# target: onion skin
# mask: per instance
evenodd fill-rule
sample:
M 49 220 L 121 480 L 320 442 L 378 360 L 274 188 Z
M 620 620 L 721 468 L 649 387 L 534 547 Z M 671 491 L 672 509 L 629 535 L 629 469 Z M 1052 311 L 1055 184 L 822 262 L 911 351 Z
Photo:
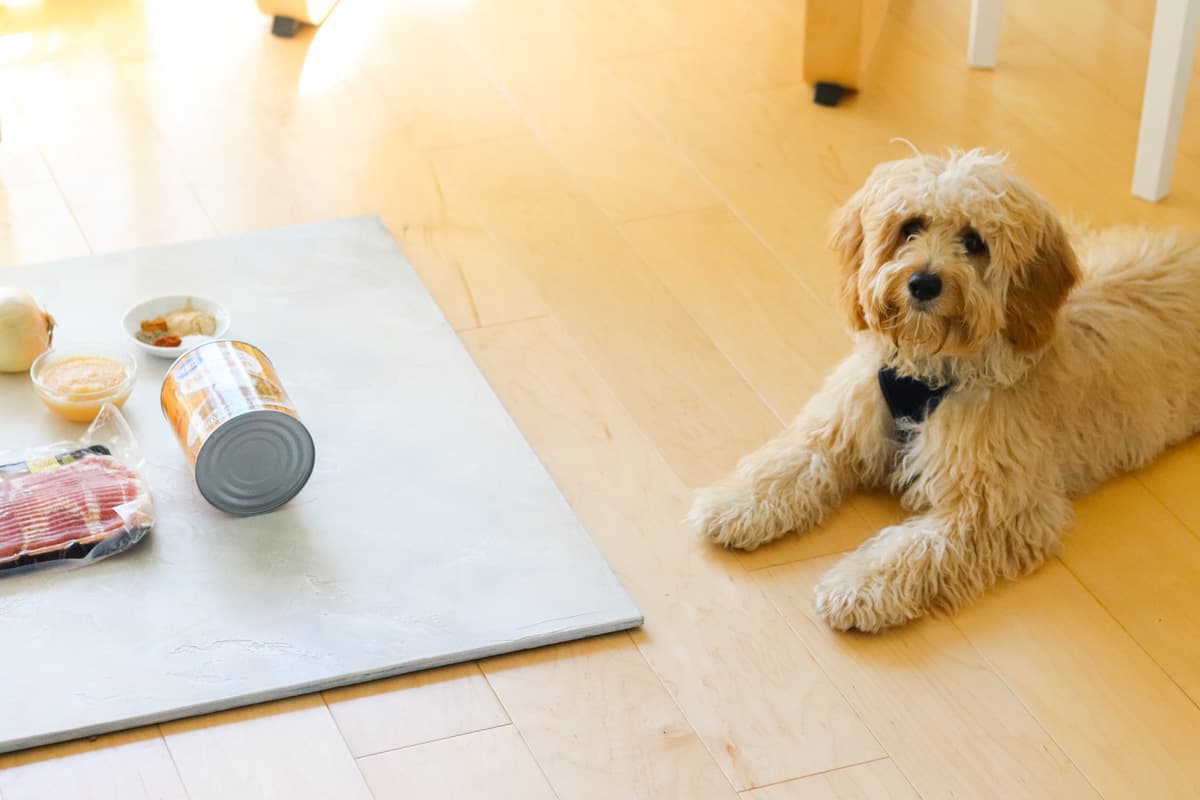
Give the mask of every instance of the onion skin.
M 0 373 L 10 373 L 27 372 L 35 359 L 51 347 L 55 325 L 53 317 L 46 313 L 26 291 L 12 287 L 0 287 Z

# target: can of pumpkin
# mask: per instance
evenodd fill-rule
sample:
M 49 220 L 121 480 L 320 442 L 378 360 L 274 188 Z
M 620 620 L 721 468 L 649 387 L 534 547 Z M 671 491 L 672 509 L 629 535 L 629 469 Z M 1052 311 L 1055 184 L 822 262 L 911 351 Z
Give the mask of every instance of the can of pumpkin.
M 203 343 L 180 356 L 167 371 L 161 390 L 161 407 L 192 467 L 197 486 L 204 499 L 222 511 L 243 516 L 269 512 L 285 504 L 301 491 L 311 475 L 315 462 L 315 443 L 284 388 L 271 362 L 258 348 L 241 341 L 220 340 Z

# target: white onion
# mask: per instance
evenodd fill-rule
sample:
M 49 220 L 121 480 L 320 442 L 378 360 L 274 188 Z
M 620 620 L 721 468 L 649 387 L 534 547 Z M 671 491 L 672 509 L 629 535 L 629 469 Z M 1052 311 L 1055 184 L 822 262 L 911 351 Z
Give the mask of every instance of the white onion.
M 55 323 L 52 317 L 43 311 L 28 293 L 14 287 L 0 287 L 0 372 L 26 372 L 38 356 L 50 347 Z

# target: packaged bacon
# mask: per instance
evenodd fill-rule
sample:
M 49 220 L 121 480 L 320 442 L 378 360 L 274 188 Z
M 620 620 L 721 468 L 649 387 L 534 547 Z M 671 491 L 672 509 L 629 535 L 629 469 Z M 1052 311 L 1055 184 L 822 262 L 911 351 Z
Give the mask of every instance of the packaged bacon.
M 143 463 L 127 422 L 115 406 L 106 405 L 79 441 L 49 445 L 26 451 L 0 453 L 0 577 L 40 568 L 86 565 L 122 552 L 138 543 L 153 528 L 154 520 L 150 491 L 138 472 Z

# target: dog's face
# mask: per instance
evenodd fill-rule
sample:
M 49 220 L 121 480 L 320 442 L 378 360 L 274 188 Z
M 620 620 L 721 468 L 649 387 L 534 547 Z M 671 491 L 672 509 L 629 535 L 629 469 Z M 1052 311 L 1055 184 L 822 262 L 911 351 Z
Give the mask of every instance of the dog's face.
M 1020 181 L 1002 170 L 1002 158 L 973 151 L 942 158 L 922 156 L 881 164 L 835 216 L 831 245 L 844 264 L 843 298 L 855 328 L 869 329 L 916 354 L 972 356 L 999 337 L 1017 351 L 1038 350 L 1051 340 L 1058 310 L 1078 278 L 1078 265 L 1062 228 L 1049 206 Z

